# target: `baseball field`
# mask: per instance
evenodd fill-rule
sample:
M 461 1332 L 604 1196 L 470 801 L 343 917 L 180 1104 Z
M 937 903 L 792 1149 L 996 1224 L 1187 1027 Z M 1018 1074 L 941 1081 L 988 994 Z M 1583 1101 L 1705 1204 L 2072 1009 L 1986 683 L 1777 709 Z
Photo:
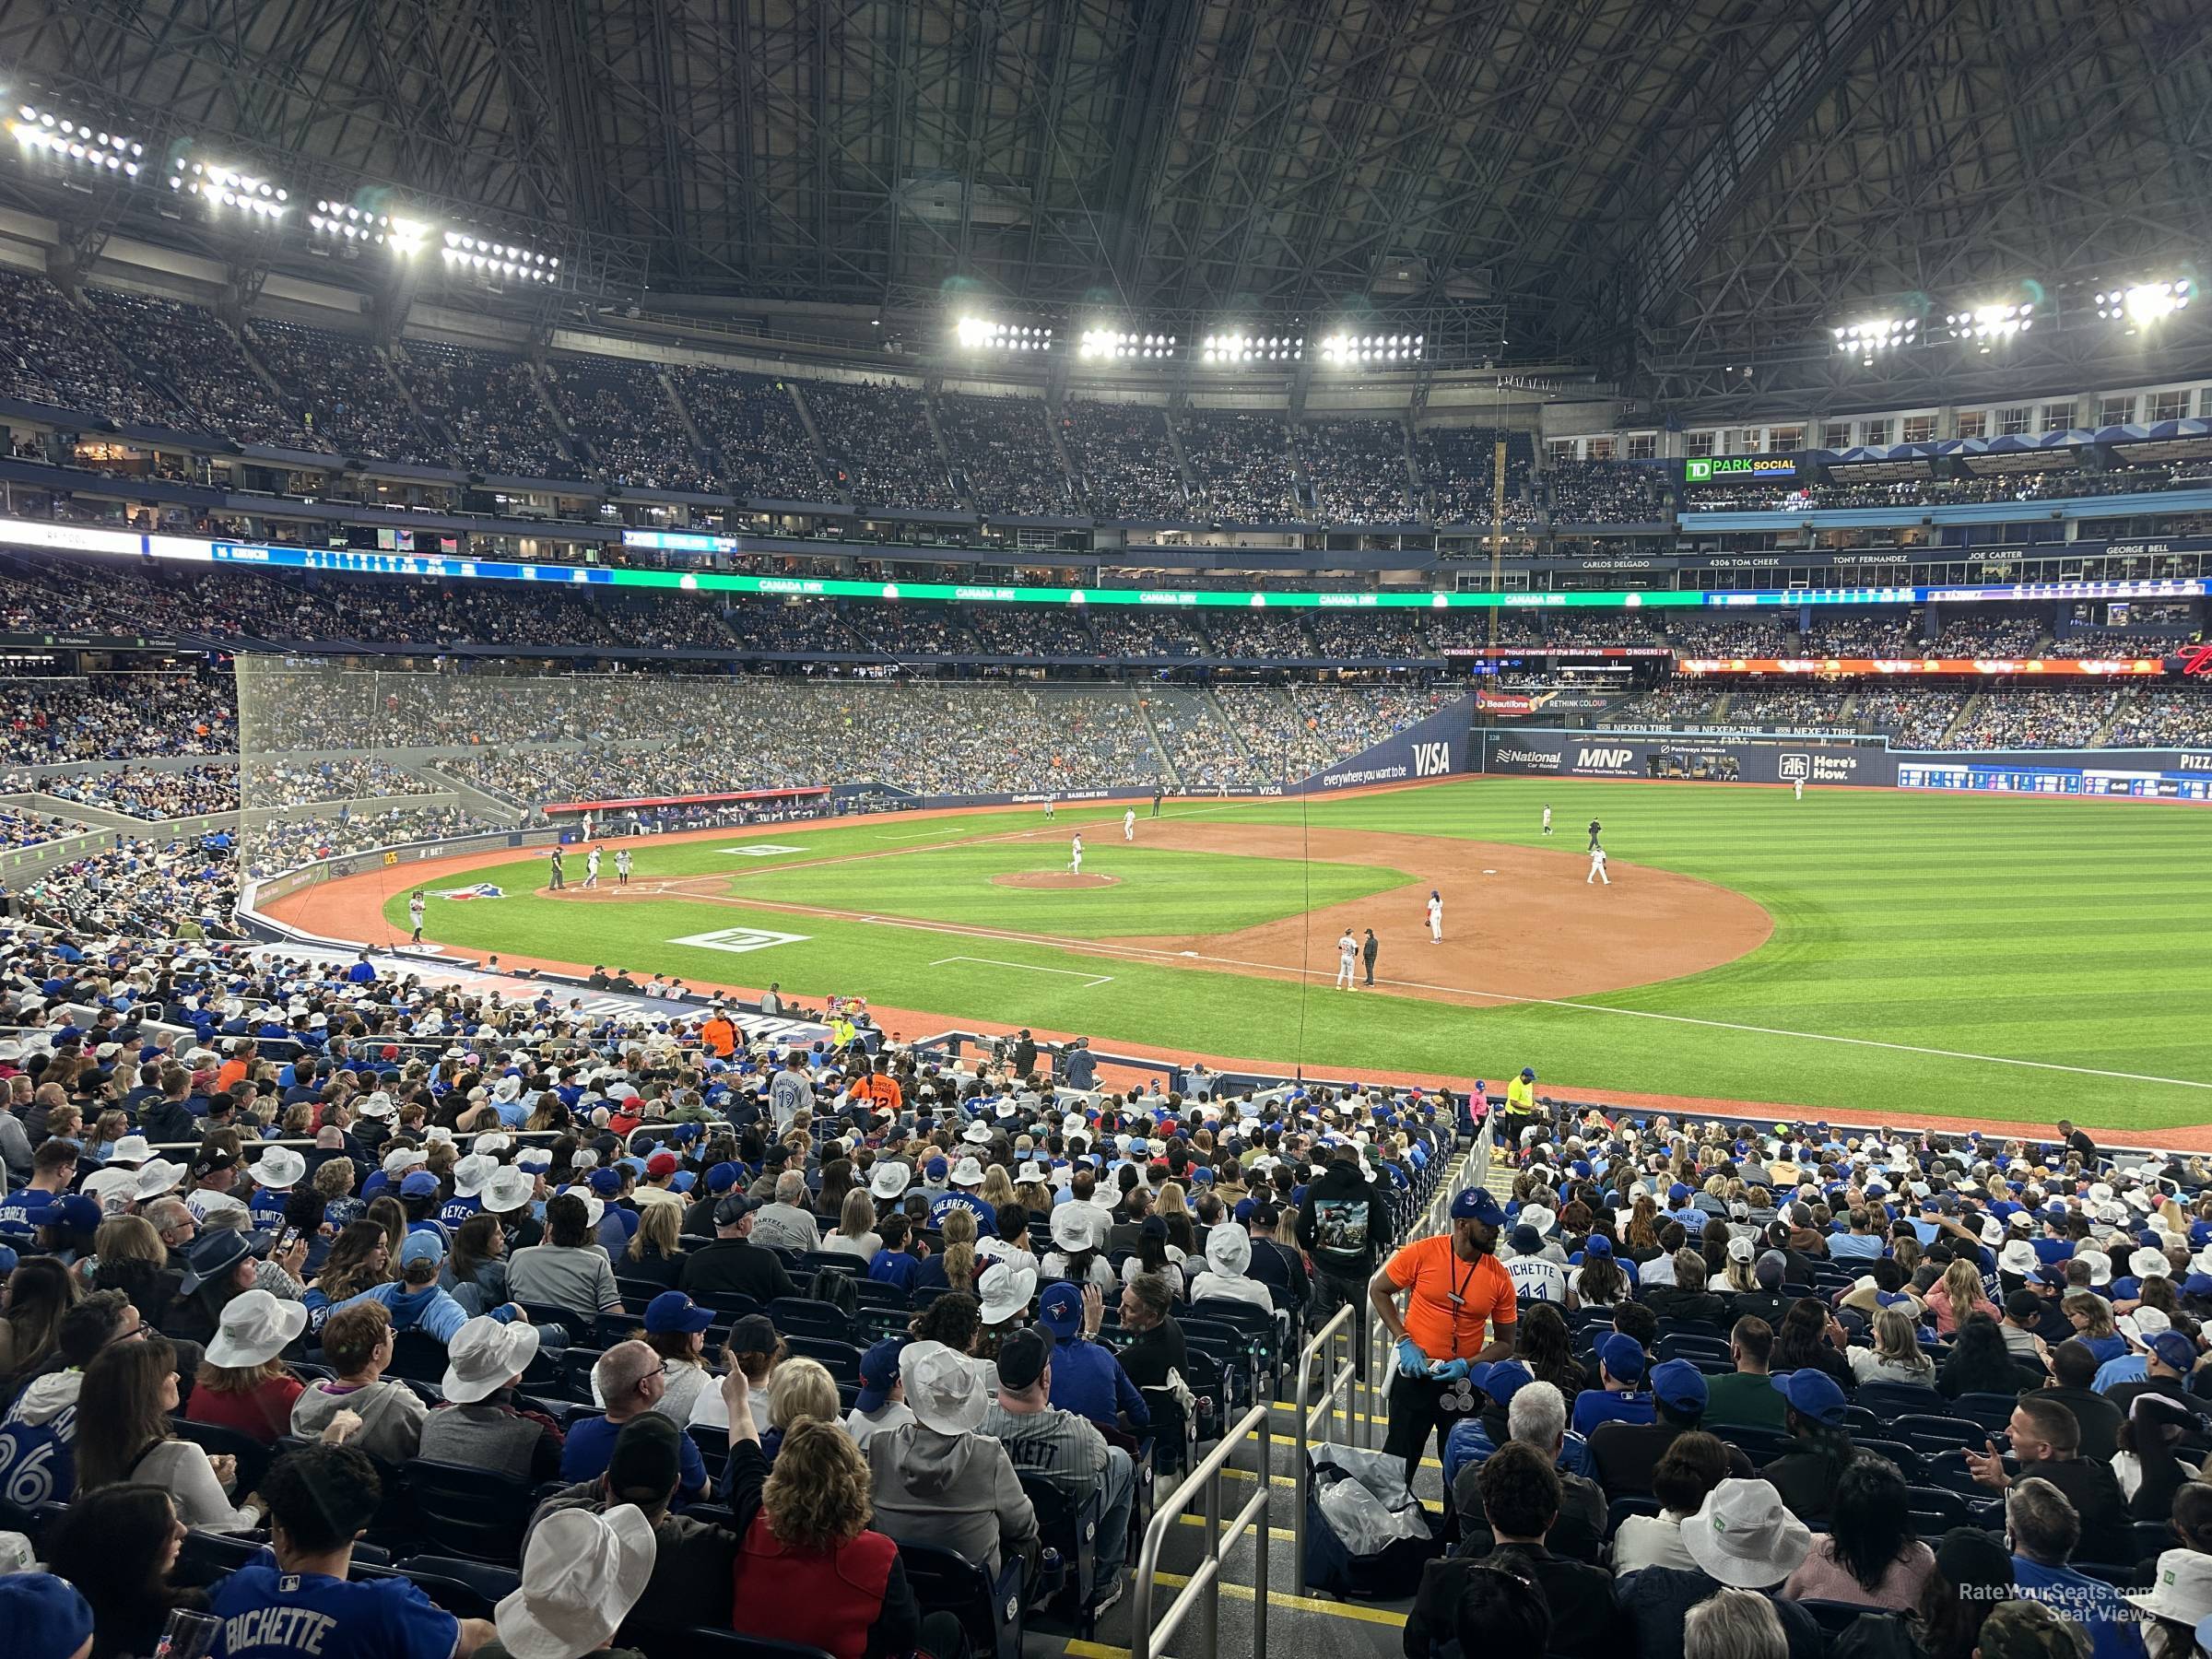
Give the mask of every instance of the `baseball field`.
M 1480 779 L 1308 803 L 1171 800 L 1124 841 L 1121 804 L 923 817 L 898 816 L 636 841 L 630 885 L 616 887 L 611 842 L 596 890 L 583 891 L 583 850 L 568 850 L 565 892 L 548 894 L 546 855 L 483 854 L 462 873 L 387 869 L 298 894 L 277 912 L 352 938 L 404 938 L 407 890 L 495 884 L 501 898 L 429 899 L 425 938 L 503 958 L 673 974 L 694 984 L 758 989 L 773 980 L 802 1001 L 849 994 L 947 1028 L 978 1021 L 1311 1069 L 1499 1080 L 1529 1065 L 1544 1088 L 1776 1103 L 1804 1110 L 2084 1124 L 2139 1133 L 2212 1121 L 2212 960 L 2199 944 L 2212 912 L 2212 824 L 2189 807 L 1813 789 L 1799 802 L 1785 790 L 1653 783 Z M 1375 985 L 1337 990 L 1340 938 L 1376 935 Z M 1599 818 L 1612 886 L 1591 881 L 1586 826 Z M 1424 911 L 1432 889 L 1443 901 L 1443 942 L 1431 943 Z M 1086 841 L 1080 877 L 1069 868 L 1076 832 Z

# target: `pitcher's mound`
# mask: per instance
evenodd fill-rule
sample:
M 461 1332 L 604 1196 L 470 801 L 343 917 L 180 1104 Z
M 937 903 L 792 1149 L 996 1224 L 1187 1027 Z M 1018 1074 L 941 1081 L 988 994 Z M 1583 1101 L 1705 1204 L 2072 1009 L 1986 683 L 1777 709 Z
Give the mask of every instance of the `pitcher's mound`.
M 1015 888 L 1047 889 L 1094 888 L 1117 884 L 1118 877 L 1096 874 L 1076 874 L 1065 872 L 1017 872 L 995 875 L 990 878 L 992 885 Z

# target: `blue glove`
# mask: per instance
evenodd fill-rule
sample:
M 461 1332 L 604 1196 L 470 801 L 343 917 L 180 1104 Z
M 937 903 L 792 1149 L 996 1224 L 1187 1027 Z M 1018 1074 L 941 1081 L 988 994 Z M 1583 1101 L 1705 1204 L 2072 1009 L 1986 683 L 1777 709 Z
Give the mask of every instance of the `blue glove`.
M 1396 1366 L 1401 1375 L 1410 1378 L 1427 1376 L 1431 1361 L 1410 1336 L 1401 1337 L 1396 1345 Z
M 1469 1376 L 1469 1362 L 1463 1359 L 1457 1359 L 1445 1362 L 1436 1362 L 1430 1367 L 1430 1374 L 1434 1380 L 1445 1382 L 1463 1380 Z

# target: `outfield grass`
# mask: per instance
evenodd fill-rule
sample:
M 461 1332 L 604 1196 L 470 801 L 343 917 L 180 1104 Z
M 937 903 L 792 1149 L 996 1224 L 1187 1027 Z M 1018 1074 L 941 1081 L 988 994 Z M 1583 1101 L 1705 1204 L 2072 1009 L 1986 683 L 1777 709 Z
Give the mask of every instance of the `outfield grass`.
M 2045 1123 L 2062 1112 L 2091 1125 L 2145 1130 L 2212 1119 L 2212 965 L 2197 942 L 2212 907 L 2212 824 L 2189 807 L 1815 790 L 1800 804 L 1784 790 L 1485 779 L 1352 799 L 1191 806 L 1213 822 L 1291 822 L 1536 845 L 1541 805 L 1555 807 L 1555 846 L 1579 852 L 1587 818 L 1601 817 L 1616 865 L 1655 865 L 1743 891 L 1771 912 L 1775 935 L 1750 957 L 1703 974 L 1562 1005 L 1470 1008 L 1146 964 L 1066 947 L 959 938 L 892 923 L 805 917 L 733 903 L 633 900 L 591 907 L 525 898 L 431 907 L 428 935 L 452 944 L 744 983 L 775 979 L 804 997 L 844 992 L 961 1019 L 1063 1030 L 1335 1070 L 1371 1066 L 1496 1077 L 1533 1064 L 1548 1088 L 1615 1088 L 1785 1102 L 1818 1111 L 1889 1110 Z M 782 872 L 702 843 L 641 851 L 639 878 L 720 872 L 750 897 L 1086 938 L 1225 931 L 1404 883 L 1389 869 L 1122 849 L 1114 812 L 1065 810 L 1049 841 L 977 841 L 1042 825 L 1034 810 L 923 822 L 894 818 L 778 834 L 807 859 L 875 850 L 898 854 Z M 1059 867 L 1071 828 L 1090 821 L 1096 867 L 1131 877 L 1106 889 L 1028 891 L 989 886 L 994 871 Z M 665 941 L 742 924 L 807 935 L 807 940 L 742 957 Z M 480 872 L 523 893 L 543 877 L 539 860 Z M 2105 1077 L 2000 1063 L 2006 1059 L 2130 1075 Z

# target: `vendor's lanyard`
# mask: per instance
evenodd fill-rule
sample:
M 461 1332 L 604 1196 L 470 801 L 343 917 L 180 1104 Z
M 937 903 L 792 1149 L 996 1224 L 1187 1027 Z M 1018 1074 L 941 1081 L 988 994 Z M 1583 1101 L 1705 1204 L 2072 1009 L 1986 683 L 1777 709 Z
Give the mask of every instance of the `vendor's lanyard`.
M 1465 1275 L 1454 1277 L 1452 1289 L 1448 1293 L 1448 1300 L 1454 1312 L 1454 1324 L 1460 1310 L 1464 1309 L 1466 1300 L 1465 1291 L 1473 1277 L 1478 1263 L 1469 1263 Z M 1456 1272 L 1456 1252 L 1453 1252 L 1453 1272 Z

